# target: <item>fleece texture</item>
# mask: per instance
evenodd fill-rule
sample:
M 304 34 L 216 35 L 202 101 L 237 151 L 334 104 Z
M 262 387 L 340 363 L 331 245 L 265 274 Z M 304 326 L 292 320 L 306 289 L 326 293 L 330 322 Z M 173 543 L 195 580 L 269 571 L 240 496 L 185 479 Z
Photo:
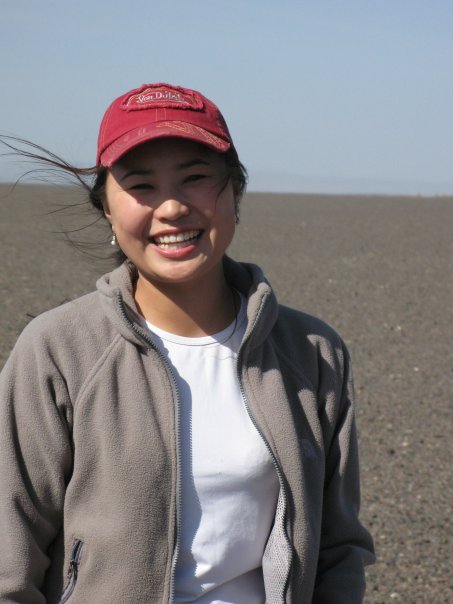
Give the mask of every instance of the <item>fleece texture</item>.
M 35 318 L 22 333 L 0 377 L 0 604 L 58 604 L 167 603 L 172 601 L 172 571 L 177 553 L 178 480 L 178 395 L 172 375 L 149 335 L 135 319 L 137 312 L 132 294 L 136 270 L 128 262 L 99 280 L 96 291 Z M 365 590 L 364 565 L 374 561 L 372 538 L 359 521 L 359 475 L 351 374 L 348 354 L 342 341 L 328 325 L 303 313 L 278 305 L 274 293 L 258 267 L 223 259 L 228 282 L 246 296 L 248 324 L 239 355 L 238 372 L 247 408 L 270 451 L 280 480 L 280 494 L 274 524 L 262 559 L 267 604 L 360 604 Z

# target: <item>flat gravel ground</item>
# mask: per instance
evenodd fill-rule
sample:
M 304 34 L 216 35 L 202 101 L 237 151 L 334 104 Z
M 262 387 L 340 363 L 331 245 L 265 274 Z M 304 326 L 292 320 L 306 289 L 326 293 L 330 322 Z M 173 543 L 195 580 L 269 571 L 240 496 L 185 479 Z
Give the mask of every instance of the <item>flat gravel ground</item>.
M 243 201 L 241 224 L 230 252 L 233 257 L 261 264 L 282 302 L 323 318 L 342 334 L 351 352 L 355 376 L 362 476 L 362 519 L 374 535 L 379 560 L 368 572 L 367 604 L 395 603 L 453 603 L 453 484 L 452 475 L 453 341 L 453 199 L 249 194 Z M 5 198 L 6 186 L 0 187 L 0 242 L 1 262 L 0 367 L 29 317 L 92 289 L 97 276 L 109 269 L 112 261 L 83 256 L 57 232 L 91 222 L 82 204 L 69 211 L 47 213 L 62 204 L 82 202 L 79 192 L 22 186 Z M 96 228 L 91 236 L 87 229 L 74 233 L 74 238 L 88 240 L 92 254 L 109 257 L 110 245 L 95 247 L 92 242 L 108 238 L 108 230 Z

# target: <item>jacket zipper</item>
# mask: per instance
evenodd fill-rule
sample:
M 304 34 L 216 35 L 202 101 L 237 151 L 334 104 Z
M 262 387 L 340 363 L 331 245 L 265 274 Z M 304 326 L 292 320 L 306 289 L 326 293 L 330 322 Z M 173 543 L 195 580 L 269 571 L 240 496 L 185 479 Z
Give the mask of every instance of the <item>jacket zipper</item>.
M 169 604 L 172 604 L 174 599 L 175 579 L 175 572 L 180 549 L 181 519 L 182 500 L 181 485 L 181 465 L 182 449 L 180 423 L 180 398 L 179 391 L 174 373 L 166 358 L 156 346 L 147 332 L 131 320 L 130 320 L 125 311 L 123 304 L 123 300 L 120 292 L 117 292 L 116 297 L 118 307 L 121 315 L 129 327 L 155 351 L 165 367 L 173 385 L 174 391 L 176 396 L 175 401 L 176 444 L 176 466 L 177 470 L 176 487 L 176 539 L 173 553 L 171 569 L 170 586 Z
M 142 339 L 156 352 L 166 368 L 173 384 L 174 390 L 176 394 L 175 409 L 176 431 L 177 476 L 176 497 L 176 539 L 172 562 L 170 587 L 169 604 L 173 604 L 175 585 L 175 572 L 180 549 L 181 515 L 182 504 L 181 495 L 181 465 L 182 449 L 180 427 L 180 396 L 173 370 L 167 360 L 156 346 L 147 332 L 129 319 L 124 309 L 121 293 L 119 291 L 116 295 L 118 307 L 122 316 L 131 329 Z M 255 428 L 262 439 L 268 451 L 276 471 L 279 481 L 285 508 L 288 509 L 288 502 L 282 474 L 279 464 L 275 455 L 251 411 L 245 392 L 242 381 L 240 367 L 240 361 L 242 357 L 242 352 L 246 343 L 250 336 L 242 343 L 238 355 L 236 365 L 236 371 L 242 398 L 247 412 Z M 250 334 L 253 332 L 262 312 L 263 304 L 262 304 L 255 318 Z M 287 579 L 281 593 L 283 603 L 286 588 Z
M 77 538 L 74 542 L 70 560 L 69 564 L 68 575 L 68 579 L 67 584 L 59 601 L 59 604 L 64 604 L 68 601 L 72 594 L 75 588 L 77 581 L 79 567 L 83 546 L 83 542 Z
M 241 374 L 241 366 L 242 352 L 251 333 L 253 332 L 261 314 L 263 306 L 262 304 L 257 314 L 249 335 L 246 341 L 244 341 L 239 351 L 236 364 L 237 377 L 244 405 L 248 414 L 250 419 L 265 445 L 268 451 L 277 474 L 284 504 L 285 514 L 288 509 L 288 500 L 282 473 L 279 463 L 268 441 L 263 433 L 250 408 L 243 384 Z M 286 587 L 288 580 L 288 575 L 281 591 L 281 602 L 284 602 Z

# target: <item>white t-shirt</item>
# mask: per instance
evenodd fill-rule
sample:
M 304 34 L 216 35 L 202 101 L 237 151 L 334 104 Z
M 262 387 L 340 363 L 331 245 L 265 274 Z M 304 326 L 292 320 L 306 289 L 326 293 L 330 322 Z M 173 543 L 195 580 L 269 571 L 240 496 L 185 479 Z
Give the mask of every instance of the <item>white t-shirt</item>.
M 179 390 L 182 446 L 182 498 L 180 546 L 175 578 L 175 602 L 263 604 L 265 599 L 261 565 L 263 552 L 274 519 L 279 489 L 278 478 L 268 450 L 248 414 L 241 392 L 236 370 L 237 355 L 246 325 L 245 306 L 243 298 L 237 320 L 220 333 L 200 338 L 187 338 L 171 334 L 148 324 L 157 344 L 173 368 Z

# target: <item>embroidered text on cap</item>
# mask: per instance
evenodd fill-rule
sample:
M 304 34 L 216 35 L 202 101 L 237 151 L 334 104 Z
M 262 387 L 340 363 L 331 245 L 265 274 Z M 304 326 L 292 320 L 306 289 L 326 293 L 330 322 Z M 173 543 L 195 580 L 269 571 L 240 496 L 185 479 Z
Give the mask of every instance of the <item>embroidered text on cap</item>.
M 158 108 L 172 108 L 198 110 L 203 109 L 203 100 L 195 93 L 190 95 L 187 91 L 177 87 L 171 88 L 167 86 L 158 84 L 156 85 L 146 85 L 130 94 L 125 99 L 121 105 L 121 109 L 128 111 Z

